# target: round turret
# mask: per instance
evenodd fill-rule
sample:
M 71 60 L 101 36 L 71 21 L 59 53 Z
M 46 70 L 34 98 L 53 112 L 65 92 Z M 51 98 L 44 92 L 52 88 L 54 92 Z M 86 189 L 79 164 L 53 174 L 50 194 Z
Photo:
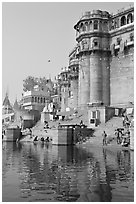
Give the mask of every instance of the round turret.
M 109 79 L 108 81 L 109 74 L 109 70 L 104 67 L 109 67 L 109 63 L 108 58 L 110 51 L 109 36 L 110 38 L 109 31 L 109 21 L 110 15 L 108 12 L 99 10 L 92 10 L 94 11 L 84 13 L 81 18 L 74 27 L 76 31 L 76 39 L 78 43 L 77 48 L 76 56 L 78 57 L 79 61 L 79 76 L 78 95 L 79 95 L 78 99 L 78 103 L 79 107 L 85 107 L 88 103 L 95 104 L 102 104 L 109 105 Z M 108 85 L 106 89 L 104 83 Z
M 102 33 L 108 33 L 109 27 L 108 21 L 110 17 L 110 14 L 108 12 L 104 11 L 96 10 L 91 11 L 93 12 L 85 12 L 82 16 L 81 18 L 74 27 L 76 31 L 76 40 L 79 42 L 81 38 L 85 35 L 86 37 L 90 37 L 97 33 L 97 35 L 101 34 Z

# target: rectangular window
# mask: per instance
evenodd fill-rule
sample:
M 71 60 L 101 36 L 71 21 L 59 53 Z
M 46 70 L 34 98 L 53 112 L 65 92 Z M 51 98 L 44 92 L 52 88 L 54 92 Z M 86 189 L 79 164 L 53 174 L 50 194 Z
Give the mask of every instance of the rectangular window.
M 92 118 L 96 118 L 96 111 L 92 111 Z

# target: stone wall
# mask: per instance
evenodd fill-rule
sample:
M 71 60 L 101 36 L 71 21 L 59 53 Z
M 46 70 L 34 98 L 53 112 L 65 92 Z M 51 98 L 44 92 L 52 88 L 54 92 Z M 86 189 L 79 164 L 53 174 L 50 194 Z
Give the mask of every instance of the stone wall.
M 70 92 L 71 94 L 68 99 L 68 107 L 72 109 L 75 108 L 79 107 L 78 106 L 78 79 L 72 79 L 71 82 Z
M 79 90 L 78 95 L 78 106 L 82 108 L 82 107 L 87 106 L 87 104 L 90 100 L 90 57 L 89 55 L 87 56 L 82 56 L 82 57 L 79 61 L 79 71 L 78 92 Z
M 64 111 L 66 111 L 66 109 L 68 106 L 68 101 L 69 93 L 68 86 L 63 86 L 62 84 L 61 91 L 61 109 L 62 113 Z
M 125 52 L 127 53 L 122 53 L 118 52 L 118 55 L 113 57 L 112 58 L 111 62 L 110 81 L 110 90 L 111 94 L 110 95 L 111 105 L 114 106 L 121 104 L 127 104 L 134 101 L 134 60 L 134 48 L 132 47 L 130 48 L 126 48 L 129 49 Z

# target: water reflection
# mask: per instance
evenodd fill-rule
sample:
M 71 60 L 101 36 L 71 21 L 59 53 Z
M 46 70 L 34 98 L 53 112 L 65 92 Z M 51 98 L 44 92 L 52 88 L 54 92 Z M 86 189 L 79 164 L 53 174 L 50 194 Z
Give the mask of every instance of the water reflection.
M 29 143 L 25 144 L 3 143 L 2 149 L 3 151 L 3 172 L 3 190 L 3 201 L 17 202 L 26 201 L 49 201 L 47 202 L 62 201 L 97 202 L 102 201 L 106 202 L 113 201 L 133 201 L 134 193 L 134 168 L 133 155 L 134 153 L 127 150 L 123 151 L 124 150 L 113 151 L 101 148 L 91 148 L 91 150 L 68 146 L 55 146 L 39 144 L 33 144 Z

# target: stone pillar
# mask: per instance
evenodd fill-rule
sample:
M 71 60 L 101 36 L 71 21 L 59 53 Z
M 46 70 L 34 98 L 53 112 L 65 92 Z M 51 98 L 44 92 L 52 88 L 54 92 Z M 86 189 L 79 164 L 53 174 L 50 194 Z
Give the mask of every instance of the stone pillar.
M 102 101 L 104 105 L 110 105 L 110 64 L 108 54 L 108 52 L 104 52 L 103 54 L 102 61 L 102 78 L 103 76 L 102 83 Z
M 102 102 L 102 70 L 101 55 L 96 51 L 90 55 L 90 103 L 94 103 L 99 104 Z
M 73 101 L 72 105 L 73 107 L 71 108 L 77 108 L 78 106 L 78 79 L 72 79 L 71 82 L 71 89 L 73 96 Z
M 78 107 L 82 108 L 87 107 L 87 103 L 89 102 L 90 94 L 90 64 L 89 55 L 85 56 L 83 56 L 79 61 L 79 82 L 78 87 L 79 91 L 78 94 L 79 92 L 78 103 Z
M 62 113 L 64 111 L 66 111 L 66 109 L 68 106 L 68 87 L 63 85 L 62 84 L 61 91 L 61 109 Z

